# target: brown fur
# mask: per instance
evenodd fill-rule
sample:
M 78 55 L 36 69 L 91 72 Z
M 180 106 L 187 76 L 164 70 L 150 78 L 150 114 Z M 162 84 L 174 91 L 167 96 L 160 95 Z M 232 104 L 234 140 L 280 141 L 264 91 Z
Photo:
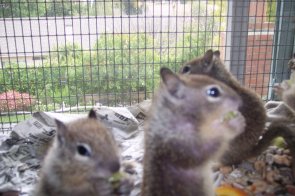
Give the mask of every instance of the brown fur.
M 288 61 L 288 67 L 291 71 L 292 73 L 295 69 L 295 53 L 294 53 L 292 58 Z
M 229 165 L 238 163 L 247 158 L 253 156 L 252 148 L 255 146 L 258 141 L 264 130 L 266 119 L 266 113 L 263 104 L 262 100 L 251 90 L 239 84 L 239 83 L 225 67 L 221 60 L 219 51 L 208 50 L 204 56 L 195 59 L 185 64 L 181 69 L 180 73 L 198 74 L 202 74 L 207 75 L 220 81 L 224 83 L 233 89 L 242 99 L 243 105 L 238 109 L 246 119 L 246 127 L 244 132 L 233 139 L 230 143 L 230 147 L 224 154 L 220 162 L 225 165 Z
M 278 84 L 278 83 L 274 85 L 273 90 L 278 97 L 278 98 L 282 100 L 283 101 L 271 101 L 267 103 L 266 103 L 265 107 L 267 110 L 268 118 L 268 122 L 274 122 L 285 121 L 287 120 L 291 122 L 295 122 L 295 74 L 294 70 L 295 68 L 295 58 L 293 55 L 293 57 L 289 62 L 289 68 L 291 69 L 291 73 L 290 80 L 285 80 L 282 82 Z
M 294 84 L 290 84 L 283 90 L 281 98 L 284 103 L 288 106 L 294 111 L 295 111 L 295 82 Z
M 214 195 L 212 181 L 210 178 L 210 160 L 217 160 L 227 147 L 228 140 L 241 133 L 244 129 L 244 119 L 237 110 L 241 103 L 240 97 L 231 89 L 225 85 L 213 79 L 206 76 L 180 76 L 173 74 L 168 68 L 161 68 L 162 83 L 154 99 L 152 104 L 149 118 L 146 123 L 145 136 L 144 173 L 142 188 L 142 196 L 162 196 L 166 195 L 173 196 L 179 196 Z M 207 92 L 211 92 L 212 88 L 219 92 L 216 97 L 208 95 Z M 231 112 L 235 112 L 236 116 L 228 120 L 226 116 Z
M 36 189 L 35 195 L 38 196 L 79 196 L 83 195 L 94 196 L 107 196 L 112 195 L 112 186 L 108 180 L 112 175 L 113 173 L 118 172 L 120 165 L 116 144 L 110 132 L 103 125 L 99 123 L 93 110 L 91 110 L 88 118 L 77 120 L 67 124 L 66 125 L 56 119 L 57 127 L 57 134 L 54 140 L 53 144 L 45 158 L 43 168 L 42 168 L 40 181 Z M 86 149 L 89 154 L 81 154 Z
M 269 144 L 274 138 L 274 136 L 279 136 L 283 137 L 289 148 L 292 156 L 292 160 L 293 174 L 295 177 L 295 129 L 294 125 L 295 121 L 295 84 L 289 80 L 285 80 L 279 85 L 274 88 L 276 93 L 282 101 L 277 103 L 280 103 L 276 105 L 268 111 L 268 116 L 272 116 L 272 120 L 267 132 L 265 133 L 255 149 L 260 151 L 266 148 Z

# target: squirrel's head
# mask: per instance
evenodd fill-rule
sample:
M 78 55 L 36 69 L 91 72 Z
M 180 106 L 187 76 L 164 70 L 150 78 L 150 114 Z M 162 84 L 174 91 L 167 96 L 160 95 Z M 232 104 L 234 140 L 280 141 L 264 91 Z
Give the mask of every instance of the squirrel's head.
M 210 76 L 218 80 L 223 81 L 227 81 L 229 76 L 229 74 L 220 58 L 220 51 L 217 50 L 213 52 L 213 50 L 209 49 L 211 50 L 206 51 L 204 55 L 196 58 L 184 64 L 181 68 L 179 72 L 182 74 L 202 74 Z
M 154 115 L 150 115 L 147 125 L 149 127 L 146 135 L 148 139 L 152 137 L 156 140 L 147 140 L 147 142 L 156 141 L 163 141 L 164 144 L 159 153 L 164 153 L 169 158 L 175 162 L 179 163 L 183 160 L 194 160 L 193 156 L 202 153 L 208 153 L 207 158 L 212 156 L 217 152 L 219 148 L 226 144 L 231 139 L 239 134 L 243 131 L 245 126 L 244 119 L 240 114 L 238 110 L 242 103 L 240 96 L 232 89 L 223 83 L 205 75 L 195 74 L 186 75 L 173 73 L 169 68 L 161 68 L 160 73 L 162 82 L 153 100 L 151 111 Z M 180 150 L 176 158 L 164 152 L 171 152 L 175 155 L 175 149 Z M 180 152 L 188 152 L 184 154 Z M 194 150 L 199 148 L 199 151 Z
M 242 103 L 240 96 L 232 89 L 223 83 L 205 75 L 194 74 L 190 75 L 182 75 L 176 74 L 167 68 L 162 68 L 160 72 L 162 83 L 157 96 L 159 100 L 159 104 L 165 107 L 164 109 L 170 110 L 172 122 L 178 123 L 182 123 L 188 127 L 183 129 L 190 129 L 194 130 L 199 127 L 202 123 L 210 121 L 219 121 L 229 113 L 233 112 L 233 114 L 237 112 Z
M 114 173 L 118 172 L 120 168 L 120 163 L 117 148 L 116 142 L 115 142 L 111 132 L 101 123 L 99 121 L 94 110 L 91 110 L 89 113 L 87 118 L 79 119 L 66 124 L 56 119 L 57 129 L 57 135 L 55 143 L 55 147 L 59 153 L 58 154 L 60 159 L 70 161 L 70 162 L 74 168 L 73 169 L 73 173 L 75 173 L 74 170 L 80 170 L 86 173 L 94 178 L 108 178 Z M 68 165 L 70 171 L 71 165 Z
M 170 69 L 166 68 L 161 68 L 160 73 L 162 81 L 161 92 L 167 92 L 166 94 L 171 98 L 171 102 L 174 98 L 175 102 L 189 106 L 187 107 L 191 108 L 196 105 L 196 108 L 200 108 L 202 106 L 202 108 L 211 107 L 221 107 L 223 103 L 227 103 L 228 101 L 232 101 L 235 108 L 238 108 L 241 104 L 240 98 L 235 91 L 226 85 L 220 82 L 213 78 L 200 74 L 186 75 L 177 74 L 173 73 Z M 201 104 L 210 104 L 208 105 L 203 105 Z

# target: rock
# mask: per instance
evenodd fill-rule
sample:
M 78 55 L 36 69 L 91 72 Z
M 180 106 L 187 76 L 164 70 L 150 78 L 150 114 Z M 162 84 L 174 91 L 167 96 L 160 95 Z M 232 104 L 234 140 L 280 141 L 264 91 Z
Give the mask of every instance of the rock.
M 290 155 L 290 150 L 289 149 L 285 149 L 283 152 L 284 154 L 289 155 Z
M 280 174 L 282 177 L 282 184 L 286 185 L 288 184 L 292 184 L 294 179 L 292 169 L 287 167 L 284 167 L 279 169 Z
M 259 160 L 254 163 L 254 167 L 256 170 L 257 171 L 260 173 L 262 173 L 265 169 L 266 164 L 265 163 L 263 160 Z
M 291 161 L 288 155 L 274 155 L 273 158 L 274 163 L 285 166 L 289 166 L 288 167 L 291 165 Z
M 280 175 L 278 170 L 270 170 L 272 171 L 267 171 L 266 174 L 266 181 L 270 183 L 273 183 L 280 179 Z
M 243 161 L 241 164 L 236 165 L 236 167 L 221 167 L 218 171 L 224 175 L 224 177 L 218 185 L 229 186 L 233 188 L 243 189 L 248 195 L 263 196 L 273 196 L 277 195 L 281 196 L 285 195 L 288 196 L 295 195 L 295 184 L 293 184 L 295 178 L 294 178 L 291 166 L 292 166 L 292 158 L 290 155 L 290 150 L 288 149 L 279 148 L 275 146 L 271 146 L 264 152 L 259 156 L 250 160 Z
M 284 149 L 283 148 L 279 148 L 276 150 L 276 154 L 281 155 L 283 154 Z

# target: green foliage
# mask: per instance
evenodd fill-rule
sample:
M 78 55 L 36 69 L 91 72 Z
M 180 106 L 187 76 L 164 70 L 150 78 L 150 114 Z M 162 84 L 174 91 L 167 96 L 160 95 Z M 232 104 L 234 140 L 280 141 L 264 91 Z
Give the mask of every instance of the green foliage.
M 276 0 L 268 0 L 267 3 L 267 8 L 266 13 L 268 22 L 275 22 L 276 18 L 277 2 Z
M 143 10 L 142 10 L 144 6 L 144 4 L 139 0 L 123 0 L 123 8 L 126 14 L 128 15 L 132 15 L 141 14 Z
M 7 116 L 0 116 L 0 122 L 3 123 L 15 123 L 31 118 L 32 116 L 31 114 L 27 114 L 17 115 L 11 114 Z
M 25 17 L 32 16 L 30 17 L 37 16 L 43 16 L 46 11 L 45 8 L 45 4 L 43 3 L 39 3 L 38 0 L 29 0 L 31 1 L 23 0 L 1 0 L 0 3 L 1 4 L 0 9 L 0 18 L 5 17 L 3 18 L 10 17 Z
M 0 0 L 0 18 L 4 18 L 13 17 L 15 18 L 20 17 L 42 17 L 47 16 L 45 17 L 62 16 L 77 16 L 81 15 L 86 16 L 94 16 L 113 15 L 113 8 L 120 7 L 122 2 L 100 1 L 82 1 L 60 0 L 48 0 L 44 1 L 32 0 L 29 1 L 25 0 Z
M 80 12 L 83 16 L 87 10 L 87 6 L 84 4 L 79 3 L 81 2 L 75 2 L 68 0 L 53 0 L 47 5 L 46 3 L 46 13 L 44 13 L 44 15 L 49 16 L 75 16 L 79 15 Z
M 150 35 L 141 33 L 143 34 L 136 34 L 132 35 L 128 34 L 120 34 L 101 36 L 94 47 L 96 51 L 92 64 L 92 73 L 100 76 L 100 83 L 104 83 L 106 81 L 105 85 L 102 85 L 97 89 L 105 92 L 108 91 L 120 92 L 137 91 L 137 89 L 144 89 L 148 91 L 152 91 L 154 82 L 159 83 L 153 80 L 153 74 L 160 69 L 160 53 L 156 52 L 152 49 L 146 49 L 149 48 L 153 48 L 153 37 Z
M 122 4 L 120 1 L 94 1 L 89 8 L 89 15 L 92 16 L 100 16 L 115 15 L 115 13 L 114 13 L 116 8 L 120 8 L 118 9 L 121 10 Z M 120 14 L 121 14 L 120 10 L 119 13 Z
M 36 108 L 40 108 L 40 104 L 53 104 L 53 108 L 62 103 L 74 106 L 84 101 L 83 96 L 89 94 L 127 94 L 131 92 L 154 92 L 160 82 L 159 73 L 160 67 L 164 66 L 169 67 L 173 70 L 178 70 L 183 62 L 204 52 L 204 47 L 196 47 L 190 48 L 190 46 L 203 46 L 208 45 L 207 41 L 213 38 L 205 34 L 204 31 L 199 33 L 187 33 L 175 43 L 175 47 L 168 48 L 167 50 L 162 49 L 163 45 L 169 42 L 168 37 L 162 37 L 161 42 L 155 37 L 149 34 L 142 33 L 136 34 L 125 34 L 103 35 L 96 42 L 91 51 L 82 51 L 81 47 L 75 44 L 71 45 L 62 46 L 53 50 L 53 51 L 41 66 L 28 65 L 28 67 L 21 67 L 17 64 L 6 65 L 0 71 L 0 83 L 5 85 L 0 85 L 0 93 L 9 90 L 15 90 L 19 92 L 24 92 L 34 96 L 38 101 Z M 120 97 L 121 101 L 130 101 L 131 97 Z
M 27 93 L 36 98 L 37 102 L 34 106 L 36 110 L 46 110 L 57 109 L 62 104 L 70 105 L 87 104 L 86 95 L 109 95 L 114 94 L 119 96 L 117 103 L 130 103 L 132 98 L 130 93 L 145 92 L 147 96 L 151 95 L 158 86 L 160 81 L 159 73 L 160 67 L 168 67 L 177 72 L 182 64 L 182 63 L 205 52 L 207 46 L 218 46 L 220 38 L 218 31 L 224 30 L 225 22 L 223 18 L 218 19 L 218 16 L 225 15 L 226 10 L 224 2 L 216 1 L 214 5 L 209 4 L 208 8 L 204 8 L 203 4 L 192 2 L 193 10 L 200 10 L 199 16 L 213 15 L 216 17 L 207 17 L 206 20 L 192 19 L 193 26 L 188 24 L 184 29 L 183 34 L 159 33 L 102 34 L 97 41 L 89 51 L 85 51 L 78 44 L 68 44 L 57 48 L 53 48 L 47 58 L 39 65 L 28 65 L 25 67 L 16 63 L 6 64 L 4 68 L 0 68 L 0 89 L 0 93 L 10 90 L 14 90 L 22 93 Z M 70 13 L 65 6 L 70 6 L 75 7 L 76 1 L 56 1 L 54 4 L 49 1 L 44 9 L 43 15 L 50 14 L 49 10 L 54 11 L 54 14 L 79 14 L 75 9 L 81 9 L 81 4 L 76 8 Z M 114 7 L 123 5 L 107 2 L 97 2 L 89 7 L 88 13 L 94 10 L 98 14 L 104 14 L 112 11 Z M 38 3 L 39 11 L 43 3 Z M 55 4 L 55 9 L 49 7 Z M 61 2 L 64 7 L 60 9 Z M 30 9 L 25 7 L 23 10 Z

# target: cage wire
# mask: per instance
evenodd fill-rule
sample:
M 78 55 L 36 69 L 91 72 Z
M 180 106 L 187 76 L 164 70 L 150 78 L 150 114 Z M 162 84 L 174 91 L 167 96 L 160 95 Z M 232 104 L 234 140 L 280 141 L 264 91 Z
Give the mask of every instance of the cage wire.
M 246 1 L 206 0 L 190 1 L 186 0 L 172 1 L 145 1 L 141 0 L 105 1 L 81 0 L 0 0 L 0 122 L 3 130 L 25 119 L 29 118 L 32 113 L 38 111 L 49 111 L 79 113 L 88 111 L 90 107 L 98 103 L 109 106 L 127 106 L 152 97 L 159 84 L 159 68 L 165 66 L 177 72 L 183 63 L 202 54 L 208 49 L 221 50 L 221 56 L 230 70 L 242 84 L 254 90 L 266 101 L 272 99 L 271 88 L 273 84 L 289 77 L 290 72 L 287 68 L 287 62 L 292 56 L 294 45 L 294 12 L 295 2 L 291 0 L 278 1 L 274 0 L 251 0 Z

